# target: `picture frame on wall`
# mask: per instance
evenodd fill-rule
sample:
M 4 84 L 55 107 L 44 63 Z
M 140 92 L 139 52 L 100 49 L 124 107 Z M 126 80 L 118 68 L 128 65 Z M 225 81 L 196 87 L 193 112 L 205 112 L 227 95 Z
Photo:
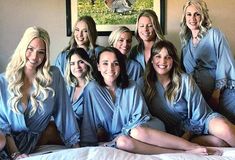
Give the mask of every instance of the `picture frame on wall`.
M 134 33 L 136 20 L 138 15 L 141 10 L 146 9 L 153 9 L 158 16 L 163 33 L 165 33 L 165 0 L 109 0 L 66 0 L 66 28 L 67 36 L 71 36 L 74 25 L 77 20 L 80 16 L 88 15 L 92 17 L 95 21 L 97 26 L 98 36 L 107 36 L 114 30 L 119 26 L 128 26 Z

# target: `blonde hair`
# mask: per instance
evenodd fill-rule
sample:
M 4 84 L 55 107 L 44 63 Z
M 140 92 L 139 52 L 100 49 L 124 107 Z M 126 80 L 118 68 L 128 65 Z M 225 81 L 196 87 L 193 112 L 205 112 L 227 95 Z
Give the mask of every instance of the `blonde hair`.
M 96 45 L 97 35 L 96 23 L 95 23 L 94 19 L 90 16 L 83 16 L 79 18 L 78 19 L 75 24 L 73 28 L 73 31 L 68 45 L 63 51 L 69 50 L 76 47 L 79 47 L 76 42 L 75 40 L 75 36 L 74 35 L 75 29 L 78 23 L 81 22 L 81 21 L 86 23 L 87 25 L 88 32 L 89 46 L 88 46 L 89 48 L 94 50 Z
M 201 19 L 199 29 L 198 39 L 199 39 L 203 38 L 209 29 L 211 28 L 212 24 L 211 20 L 209 16 L 207 5 L 203 0 L 189 0 L 184 4 L 183 9 L 183 14 L 181 20 L 180 26 L 181 28 L 180 33 L 179 33 L 182 46 L 183 48 L 187 43 L 189 39 L 190 39 L 192 35 L 191 30 L 187 27 L 186 20 L 186 12 L 187 8 L 191 5 L 195 7 L 201 16 Z
M 52 91 L 52 92 L 54 96 L 54 90 L 48 86 L 52 83 L 52 78 L 49 72 L 50 67 L 49 58 L 49 50 L 50 40 L 47 31 L 42 28 L 38 27 L 29 27 L 25 32 L 13 54 L 10 61 L 7 66 L 6 71 L 6 78 L 8 82 L 8 89 L 10 93 L 11 97 L 9 98 L 8 102 L 12 110 L 17 113 L 20 113 L 18 106 L 19 103 L 23 96 L 21 90 L 24 84 L 23 85 L 24 73 L 24 69 L 26 62 L 26 51 L 31 41 L 35 38 L 39 38 L 43 40 L 45 44 L 46 48 L 46 56 L 40 66 L 38 66 L 33 83 L 33 91 L 30 95 L 30 99 L 32 104 L 32 108 L 30 112 L 30 116 L 32 116 L 36 111 L 38 107 L 43 110 L 42 102 L 46 99 L 47 99 L 49 95 L 48 91 Z
M 110 46 L 114 47 L 114 44 L 117 43 L 117 42 L 120 37 L 122 33 L 126 33 L 126 32 L 131 34 L 132 36 L 132 33 L 130 29 L 125 26 L 121 26 L 119 27 L 115 30 L 111 32 L 110 36 L 109 34 L 108 42 Z
M 154 32 L 155 30 L 156 40 L 154 41 L 163 40 L 165 39 L 161 27 L 159 23 L 158 17 L 154 11 L 149 9 L 145 9 L 147 10 L 142 10 L 138 16 L 137 19 L 136 27 L 135 32 L 136 39 L 138 40 L 139 44 L 139 45 L 143 46 L 143 41 L 140 37 L 138 33 L 138 27 L 139 19 L 142 17 L 146 17 L 150 18 L 151 21 L 153 26 Z
M 67 63 L 65 73 L 65 79 L 68 85 L 75 87 L 75 86 L 79 85 L 79 83 L 76 77 L 72 74 L 70 70 L 71 70 L 70 64 L 71 56 L 75 54 L 79 56 L 87 66 L 87 72 L 84 78 L 85 80 L 86 85 L 89 81 L 93 80 L 93 76 L 92 75 L 93 69 L 88 55 L 86 51 L 82 48 L 74 48 L 70 50 L 67 57 Z

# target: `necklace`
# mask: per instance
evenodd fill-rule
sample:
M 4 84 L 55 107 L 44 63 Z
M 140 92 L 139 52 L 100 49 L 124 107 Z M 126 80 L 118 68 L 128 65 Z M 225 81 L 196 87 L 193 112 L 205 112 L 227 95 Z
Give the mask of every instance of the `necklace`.
M 199 41 L 198 37 L 192 37 L 192 41 L 193 47 L 196 47 L 199 42 Z

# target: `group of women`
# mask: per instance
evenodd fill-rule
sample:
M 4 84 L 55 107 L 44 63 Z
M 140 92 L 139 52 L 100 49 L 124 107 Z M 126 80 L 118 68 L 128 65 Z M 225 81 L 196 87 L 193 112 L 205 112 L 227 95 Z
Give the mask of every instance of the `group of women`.
M 58 139 L 68 147 L 76 147 L 94 145 L 109 146 L 135 153 L 148 154 L 153 154 L 171 152 L 189 152 L 201 154 L 222 154 L 219 150 L 209 148 L 205 146 L 235 146 L 235 107 L 234 72 L 235 64 L 233 56 L 223 33 L 218 29 L 212 28 L 206 4 L 203 0 L 188 0 L 183 7 L 180 36 L 182 44 L 182 50 L 181 61 L 179 60 L 175 46 L 169 41 L 165 40 L 155 12 L 151 10 L 143 10 L 137 18 L 135 35 L 138 41 L 137 45 L 132 48 L 132 32 L 125 26 L 119 27 L 110 34 L 108 48 L 96 45 L 96 28 L 94 20 L 89 16 L 80 17 L 75 25 L 69 45 L 58 55 L 54 66 L 50 66 L 49 57 L 50 40 L 47 31 L 39 27 L 31 27 L 26 30 L 9 63 L 5 72 L 0 75 L 1 92 L 0 97 L 0 140 L 1 158 L 6 158 L 18 159 L 26 157 L 35 150 L 36 146 L 44 144 L 59 135 Z M 51 136 L 45 136 L 48 131 Z

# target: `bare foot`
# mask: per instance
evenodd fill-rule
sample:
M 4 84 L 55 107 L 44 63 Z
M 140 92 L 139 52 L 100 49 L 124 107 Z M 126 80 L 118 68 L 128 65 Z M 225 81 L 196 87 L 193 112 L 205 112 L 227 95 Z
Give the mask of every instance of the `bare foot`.
M 212 148 L 202 147 L 198 147 L 198 148 L 190 150 L 185 151 L 188 153 L 192 153 L 204 155 L 216 155 L 221 156 L 223 153 L 224 152 L 218 149 Z
M 206 148 L 209 155 L 215 155 L 222 156 L 223 155 L 223 151 L 219 149 L 213 148 L 207 148 L 209 147 Z

